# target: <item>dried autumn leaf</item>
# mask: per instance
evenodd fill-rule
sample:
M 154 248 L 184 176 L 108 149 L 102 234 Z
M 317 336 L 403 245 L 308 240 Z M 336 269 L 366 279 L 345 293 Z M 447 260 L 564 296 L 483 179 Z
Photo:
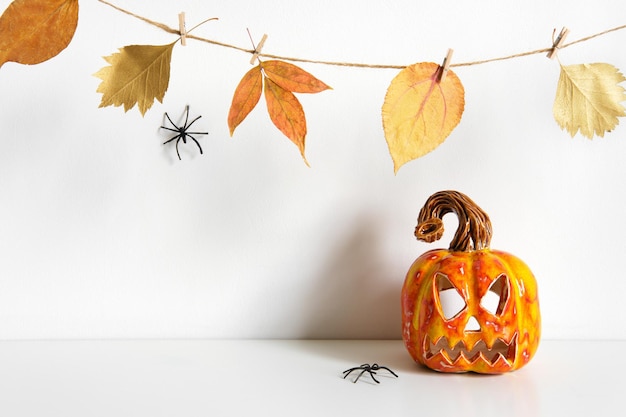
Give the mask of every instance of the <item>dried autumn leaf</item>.
M 460 121 L 464 110 L 464 89 L 459 79 L 450 69 L 444 81 L 440 82 L 440 66 L 434 63 L 418 63 L 403 69 L 392 81 L 387 91 L 382 109 L 383 126 L 385 135 L 394 164 L 395 174 L 402 165 L 433 150 L 443 142 Z
M 308 164 L 305 157 L 305 139 L 307 131 L 305 114 L 300 103 L 293 93 L 315 93 L 330 89 L 330 87 L 309 73 L 294 65 L 280 61 L 271 60 L 263 62 L 246 73 L 236 88 L 229 112 L 228 121 L 231 137 L 236 128 L 254 108 L 260 99 L 261 91 L 263 89 L 270 118 L 276 127 L 293 142 L 297 145 L 306 164 Z
M 618 118 L 626 115 L 624 107 L 620 103 L 626 99 L 623 87 L 618 84 L 626 80 L 619 70 L 610 64 L 602 63 L 562 66 L 555 101 L 553 107 L 553 114 L 560 127 L 568 131 L 572 137 L 580 130 L 581 134 L 591 140 L 595 134 L 603 138 L 605 132 L 611 131 L 619 123 Z
M 236 128 L 247 116 L 254 108 L 257 104 L 261 96 L 263 85 L 261 66 L 256 66 L 247 72 L 241 80 L 235 91 L 229 112 L 228 119 L 228 123 L 231 136 Z
M 306 164 L 308 165 L 304 154 L 305 148 L 305 139 L 307 131 L 305 115 L 302 106 L 293 93 L 284 89 L 270 79 L 265 78 L 264 93 L 269 114 L 271 119 L 275 126 L 293 142 L 297 145 Z
M 142 115 L 152 106 L 155 98 L 161 103 L 168 87 L 170 75 L 171 54 L 176 41 L 170 44 L 158 46 L 148 45 L 132 45 L 121 48 L 120 52 L 104 58 L 111 65 L 103 68 L 94 75 L 103 80 L 96 91 L 104 94 L 99 107 L 124 105 L 124 110 L 128 112 L 136 103 Z
M 294 65 L 283 61 L 271 60 L 260 64 L 267 78 L 271 79 L 275 83 L 285 90 L 295 93 L 317 93 L 331 88 L 330 87 L 309 73 Z
M 78 20 L 78 0 L 14 0 L 0 17 L 0 67 L 6 62 L 14 62 L 31 65 L 43 62 L 57 55 L 68 46 L 74 35 Z

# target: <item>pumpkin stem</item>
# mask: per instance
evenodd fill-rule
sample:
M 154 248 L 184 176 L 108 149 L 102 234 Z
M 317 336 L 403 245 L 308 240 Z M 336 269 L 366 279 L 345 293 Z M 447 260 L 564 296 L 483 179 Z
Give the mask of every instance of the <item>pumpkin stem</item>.
M 441 238 L 444 230 L 442 218 L 446 214 L 452 212 L 457 215 L 459 222 L 458 227 L 449 247 L 449 251 L 462 251 L 466 252 L 489 248 L 492 234 L 491 222 L 487 214 L 468 197 L 458 191 L 440 191 L 429 197 L 424 206 L 420 211 L 418 218 L 418 224 L 414 231 L 417 239 L 430 243 Z

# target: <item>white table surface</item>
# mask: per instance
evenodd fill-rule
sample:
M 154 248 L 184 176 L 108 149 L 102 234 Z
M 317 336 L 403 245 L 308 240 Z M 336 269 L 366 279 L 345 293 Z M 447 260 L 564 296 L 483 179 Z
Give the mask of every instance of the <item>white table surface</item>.
M 81 417 L 102 416 L 120 417 L 273 415 L 278 416 L 481 416 L 626 416 L 626 384 L 622 378 L 626 373 L 626 341 L 542 341 L 536 356 L 527 366 L 515 372 L 496 376 L 468 374 L 439 374 L 414 364 L 400 341 L 198 340 L 173 341 L 0 341 L 0 417 L 47 416 Z M 373 362 L 390 367 L 400 376 L 395 378 L 381 371 L 376 375 L 381 384 L 375 384 L 366 373 L 357 383 L 342 378 L 342 371 L 351 367 Z

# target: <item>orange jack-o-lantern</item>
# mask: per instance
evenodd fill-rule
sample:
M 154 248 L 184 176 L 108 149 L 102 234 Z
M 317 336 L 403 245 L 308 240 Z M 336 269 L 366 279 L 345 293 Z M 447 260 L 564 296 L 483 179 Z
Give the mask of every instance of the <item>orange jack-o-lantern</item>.
M 455 191 L 442 191 L 430 197 L 419 214 L 415 235 L 420 241 L 433 242 L 443 235 L 442 217 L 451 211 L 459 217 L 459 226 L 448 250 L 440 249 L 428 251 L 415 260 L 408 272 L 402 290 L 402 331 L 404 343 L 414 360 L 436 371 L 455 372 L 502 373 L 520 368 L 532 358 L 537 349 L 540 337 L 540 316 L 536 280 L 526 264 L 511 254 L 490 249 L 491 225 L 488 216 L 465 195 Z

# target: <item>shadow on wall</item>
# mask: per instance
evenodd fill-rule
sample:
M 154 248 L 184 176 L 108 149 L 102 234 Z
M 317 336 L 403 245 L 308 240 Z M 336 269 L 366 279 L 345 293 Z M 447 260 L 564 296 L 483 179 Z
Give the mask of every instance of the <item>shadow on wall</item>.
M 392 265 L 381 248 L 381 243 L 385 238 L 381 232 L 381 223 L 368 216 L 364 216 L 355 222 L 346 238 L 329 251 L 332 255 L 325 266 L 321 267 L 317 279 L 308 293 L 309 298 L 305 303 L 310 316 L 302 318 L 302 333 L 299 337 L 305 339 L 401 339 L 400 300 L 400 293 L 404 275 L 396 273 L 398 266 Z

